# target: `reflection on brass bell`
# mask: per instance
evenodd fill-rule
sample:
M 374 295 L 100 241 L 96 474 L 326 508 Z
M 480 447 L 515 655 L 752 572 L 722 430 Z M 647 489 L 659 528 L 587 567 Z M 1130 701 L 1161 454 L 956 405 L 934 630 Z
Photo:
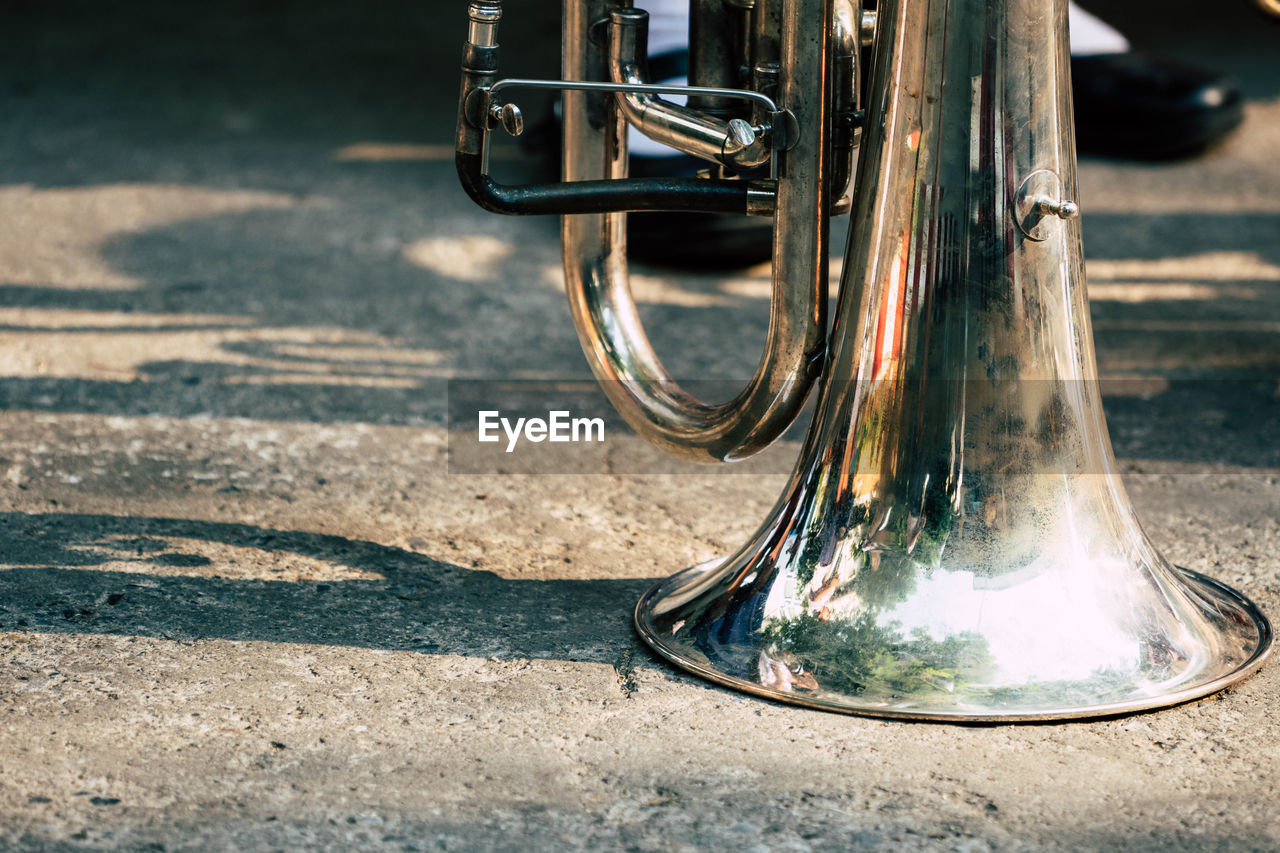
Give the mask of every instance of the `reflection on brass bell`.
M 660 654 L 712 680 L 793 703 L 878 715 L 950 720 L 1017 720 L 1095 716 L 1168 705 L 1213 692 L 1257 669 L 1271 642 L 1270 627 L 1254 605 L 1217 581 L 1169 565 L 1141 530 L 1115 468 L 1099 396 L 1084 282 L 1067 80 L 1066 3 L 1034 0 L 882 0 L 880 37 L 857 181 L 842 297 L 814 419 L 798 466 L 772 516 L 745 547 L 726 560 L 688 570 L 654 587 L 636 609 L 639 631 Z

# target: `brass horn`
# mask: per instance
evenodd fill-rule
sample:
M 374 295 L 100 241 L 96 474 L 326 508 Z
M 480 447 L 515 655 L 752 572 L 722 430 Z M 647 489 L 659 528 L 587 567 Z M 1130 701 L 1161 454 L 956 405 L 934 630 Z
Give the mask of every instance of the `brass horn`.
M 602 0 L 565 0 L 565 81 L 497 80 L 496 3 L 475 0 L 465 66 L 458 141 L 459 174 L 474 198 L 501 213 L 563 212 L 564 267 L 573 313 L 588 360 L 618 409 L 638 431 L 667 448 L 701 459 L 739 459 L 772 441 L 792 420 L 816 377 L 817 406 L 798 464 L 770 517 L 737 554 L 675 575 L 648 591 L 635 610 L 638 632 L 661 655 L 690 671 L 737 689 L 808 706 L 889 717 L 1005 721 L 1090 717 L 1162 707 L 1210 694 L 1256 671 L 1271 648 L 1271 626 L 1253 603 L 1218 581 L 1170 565 L 1143 534 L 1116 471 L 1100 400 L 1083 275 L 1070 98 L 1066 0 L 880 0 L 874 16 L 840 0 L 693 0 L 693 33 L 728 33 L 718 47 L 695 42 L 690 106 L 676 108 L 643 78 L 643 14 Z M 627 289 L 623 211 L 664 208 L 724 210 L 775 217 L 773 311 L 765 357 L 746 390 L 727 405 L 705 405 L 676 386 L 650 348 Z M 511 117 L 495 95 L 518 84 L 564 87 L 564 185 L 504 188 L 484 174 L 484 132 Z M 645 182 L 626 178 L 627 124 L 721 165 L 719 178 Z M 862 119 L 846 262 L 830 340 L 824 316 L 828 219 L 844 189 L 854 126 Z M 858 47 L 874 31 L 874 59 L 865 88 L 856 79 Z M 765 162 L 771 178 L 735 181 L 727 173 Z

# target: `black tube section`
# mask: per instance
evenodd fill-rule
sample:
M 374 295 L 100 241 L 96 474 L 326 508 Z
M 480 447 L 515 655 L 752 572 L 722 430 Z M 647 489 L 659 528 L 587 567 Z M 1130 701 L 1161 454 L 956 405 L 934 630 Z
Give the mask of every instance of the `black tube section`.
M 509 215 L 567 214 L 643 211 L 690 211 L 746 214 L 749 182 L 741 180 L 686 178 L 658 178 L 601 180 L 522 185 L 507 185 L 497 182 L 482 171 L 482 155 L 457 151 L 454 157 L 460 180 L 469 197 L 486 211 Z

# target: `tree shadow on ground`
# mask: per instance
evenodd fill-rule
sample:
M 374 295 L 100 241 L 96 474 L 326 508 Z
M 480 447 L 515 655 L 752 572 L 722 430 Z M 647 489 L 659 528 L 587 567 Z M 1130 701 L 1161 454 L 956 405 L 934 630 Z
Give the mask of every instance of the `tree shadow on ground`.
M 629 616 L 636 600 L 653 581 L 639 579 L 507 580 L 487 571 L 467 569 L 400 548 L 324 534 L 189 519 L 79 514 L 3 513 L 0 522 L 0 629 L 50 633 L 139 635 L 181 641 L 211 639 L 344 646 L 511 659 L 528 658 L 615 663 L 620 652 L 633 646 Z M 281 555 L 321 563 L 317 576 L 339 567 L 347 574 L 368 574 L 357 580 L 261 580 L 262 566 Z M 232 575 L 251 561 L 253 578 Z M 237 549 L 230 556 L 221 546 Z
M 0 409 L 132 416 L 231 417 L 325 423 L 438 424 L 446 422 L 446 378 L 580 379 L 588 375 L 561 296 L 535 279 L 540 266 L 556 264 L 551 237 L 520 253 L 513 287 L 492 278 L 474 282 L 416 266 L 399 254 L 317 245 L 314 235 L 343 227 L 343 210 L 311 209 L 212 216 L 121 236 L 103 248 L 111 267 L 147 283 L 134 290 L 59 289 L 28 286 L 0 287 L 0 308 L 95 312 L 180 315 L 196 327 L 209 318 L 240 316 L 245 323 L 211 330 L 228 334 L 207 353 L 185 357 L 175 342 L 172 357 L 133 364 L 135 379 L 55 376 L 0 376 Z M 1122 372 L 1170 379 L 1168 391 L 1148 397 L 1107 397 L 1114 442 L 1119 455 L 1273 467 L 1280 457 L 1271 435 L 1280 419 L 1275 383 L 1280 377 L 1271 282 L 1231 281 L 1236 295 L 1216 295 L 1221 282 L 1202 282 L 1206 297 L 1161 299 L 1159 281 L 1144 285 L 1153 295 L 1139 302 L 1097 300 L 1092 304 L 1101 369 L 1133 363 Z M 766 299 L 728 294 L 717 306 L 644 305 L 658 352 L 675 355 L 676 376 L 701 379 L 748 377 L 768 323 Z M 1160 258 L 1156 248 L 1177 244 L 1175 235 L 1199 222 L 1213 239 L 1197 237 L 1196 250 L 1257 253 L 1261 262 L 1280 266 L 1280 256 L 1259 230 L 1280 228 L 1277 215 L 1180 214 L 1164 216 L 1102 216 L 1097 259 Z M 78 336 L 186 333 L 191 326 L 97 327 L 87 323 L 52 329 L 10 324 L 11 331 L 63 337 L 72 352 Z M 422 212 L 390 227 L 400 242 L 433 230 L 458 238 L 466 223 L 438 223 Z M 541 229 L 514 231 L 513 245 L 542 233 Z M 675 290 L 705 286 L 671 279 Z M 1169 441 L 1150 440 L 1163 430 Z M 361 349 L 354 360 L 343 349 Z

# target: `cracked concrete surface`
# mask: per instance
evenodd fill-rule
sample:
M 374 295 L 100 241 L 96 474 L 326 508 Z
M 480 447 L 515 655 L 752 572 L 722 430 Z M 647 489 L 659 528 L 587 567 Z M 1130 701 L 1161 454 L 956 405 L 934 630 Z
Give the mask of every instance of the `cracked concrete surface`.
M 742 697 L 673 671 L 639 647 L 628 625 L 633 602 L 654 579 L 732 548 L 764 517 L 781 487 L 781 474 L 450 475 L 446 463 L 446 380 L 588 376 L 560 292 L 555 222 L 489 218 L 461 196 L 449 161 L 461 4 L 131 4 L 112 10 L 74 3 L 16 5 L 0 40 L 0 543 L 0 848 L 33 850 L 452 849 L 821 850 L 1280 849 L 1276 664 L 1224 694 L 1168 711 L 1100 722 L 1014 727 L 910 725 L 805 711 Z M 1274 616 L 1280 609 L 1280 83 L 1274 60 L 1280 34 L 1239 3 L 1205 17 L 1182 1 L 1156 22 L 1135 7 L 1114 12 L 1139 45 L 1236 72 L 1250 97 L 1244 131 L 1200 160 L 1180 164 L 1082 163 L 1081 179 L 1094 320 L 1114 444 L 1146 531 L 1174 561 L 1237 585 Z M 639 288 L 660 349 L 677 374 L 736 377 L 754 365 L 766 328 L 766 274 L 678 275 L 648 268 Z M 511 73 L 555 74 L 558 22 L 553 11 L 512 6 Z M 510 175 L 533 175 L 536 166 L 508 147 L 497 164 Z

